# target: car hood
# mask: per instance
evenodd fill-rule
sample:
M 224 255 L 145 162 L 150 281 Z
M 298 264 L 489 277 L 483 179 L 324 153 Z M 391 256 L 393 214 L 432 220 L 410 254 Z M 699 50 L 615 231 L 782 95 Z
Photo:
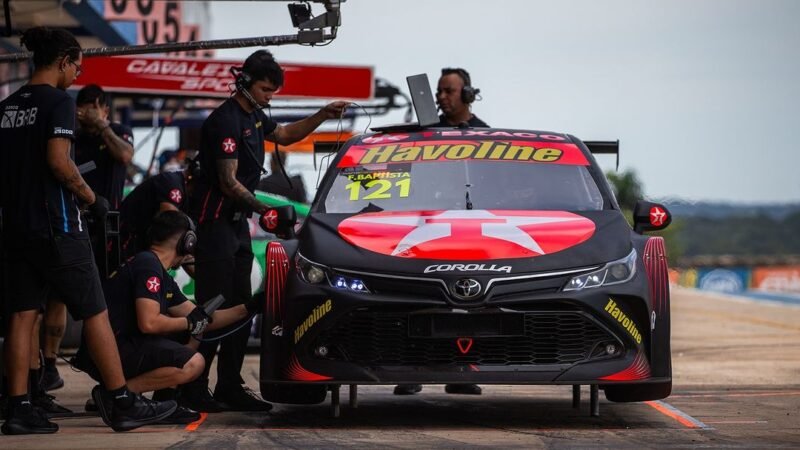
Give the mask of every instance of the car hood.
M 299 234 L 301 254 L 314 261 L 335 268 L 379 273 L 420 274 L 456 270 L 463 273 L 487 274 L 493 272 L 516 274 L 592 266 L 624 257 L 631 250 L 631 229 L 620 212 L 612 210 L 575 212 L 563 211 L 473 210 L 378 212 L 355 214 L 310 214 Z

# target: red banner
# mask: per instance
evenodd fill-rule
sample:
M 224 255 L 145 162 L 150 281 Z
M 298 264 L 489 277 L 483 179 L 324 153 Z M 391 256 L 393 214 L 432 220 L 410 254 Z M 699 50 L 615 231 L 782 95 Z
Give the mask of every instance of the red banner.
M 218 97 L 223 98 L 230 96 L 233 78 L 230 72 L 231 66 L 241 66 L 244 61 L 154 57 L 85 57 L 82 64 L 83 72 L 74 85 L 78 88 L 90 84 L 96 84 L 111 92 L 151 94 L 177 96 Z M 281 64 L 285 73 L 285 84 L 276 94 L 275 98 L 308 98 L 368 100 L 373 96 L 373 71 L 371 67 L 297 64 Z

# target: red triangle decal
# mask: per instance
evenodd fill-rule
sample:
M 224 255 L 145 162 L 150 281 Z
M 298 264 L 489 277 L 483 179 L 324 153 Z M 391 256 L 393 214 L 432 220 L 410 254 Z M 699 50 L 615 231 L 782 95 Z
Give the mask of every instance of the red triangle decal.
M 472 346 L 473 342 L 473 338 L 458 338 L 456 341 L 457 346 L 461 354 L 467 354 L 470 350 Z

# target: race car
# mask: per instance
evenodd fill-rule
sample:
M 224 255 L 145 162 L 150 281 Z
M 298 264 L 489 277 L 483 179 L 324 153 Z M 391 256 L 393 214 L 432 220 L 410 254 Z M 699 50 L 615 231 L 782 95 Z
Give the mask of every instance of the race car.
M 633 213 L 633 227 L 627 222 L 587 144 L 572 135 L 529 130 L 409 127 L 353 137 L 337 151 L 304 222 L 298 229 L 292 207 L 271 208 L 264 217 L 264 227 L 287 239 L 270 243 L 266 251 L 266 295 L 262 329 L 260 385 L 264 399 L 281 403 L 311 404 L 324 401 L 329 386 L 403 383 L 554 384 L 599 386 L 610 401 L 630 402 L 665 398 L 671 393 L 670 314 L 666 255 L 663 238 L 643 235 L 643 231 L 664 229 L 672 219 L 664 205 L 640 201 Z

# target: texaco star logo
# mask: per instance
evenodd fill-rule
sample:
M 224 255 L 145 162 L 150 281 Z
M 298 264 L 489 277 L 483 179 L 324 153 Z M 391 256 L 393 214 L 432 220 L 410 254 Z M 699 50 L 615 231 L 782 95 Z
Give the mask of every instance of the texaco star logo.
M 650 210 L 649 216 L 651 225 L 655 226 L 659 226 L 663 225 L 667 215 L 664 210 L 656 206 L 652 206 Z
M 339 224 L 338 231 L 344 239 L 354 245 L 387 255 L 400 257 L 451 260 L 484 260 L 529 257 L 554 253 L 576 245 L 589 239 L 595 231 L 595 224 L 585 217 L 562 211 L 451 210 L 447 211 L 395 212 L 368 213 L 347 218 Z
M 236 141 L 232 138 L 228 138 L 224 139 L 222 143 L 222 149 L 225 153 L 230 154 L 234 152 L 236 150 L 237 146 Z
M 152 293 L 157 293 L 160 289 L 160 281 L 158 277 L 153 276 L 148 279 L 146 283 L 146 288 Z
M 174 202 L 176 203 L 180 203 L 182 199 L 182 194 L 180 190 L 178 189 L 172 189 L 169 194 L 170 199 Z
M 263 217 L 264 224 L 266 228 L 271 230 L 277 228 L 278 215 L 276 210 L 269 210 Z
M 400 141 L 408 139 L 408 135 L 399 134 L 395 135 L 388 134 L 388 135 L 371 136 L 363 139 L 362 142 L 368 144 L 376 144 L 394 142 Z

